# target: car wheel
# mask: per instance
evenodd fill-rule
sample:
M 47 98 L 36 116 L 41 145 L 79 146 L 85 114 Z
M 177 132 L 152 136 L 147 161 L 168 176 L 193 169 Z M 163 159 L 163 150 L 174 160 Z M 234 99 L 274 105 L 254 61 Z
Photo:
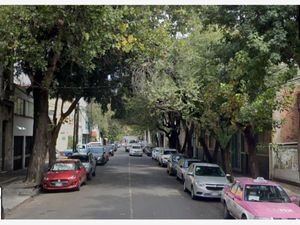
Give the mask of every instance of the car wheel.
M 224 203 L 224 216 L 223 214 L 224 218 L 224 219 L 228 219 L 232 218 L 228 210 L 226 203 Z
M 194 190 L 192 185 L 191 190 L 191 198 L 194 200 L 196 200 L 197 197 L 195 195 Z
M 162 163 L 158 162 L 158 165 L 161 166 L 161 164 Z
M 242 219 L 247 219 L 246 215 L 243 214 L 241 218 Z
M 80 183 L 79 183 L 76 189 L 76 191 L 80 191 L 81 186 Z
M 91 173 L 90 171 L 87 175 L 87 180 L 91 180 Z
M 92 174 L 92 176 L 96 176 L 96 167 Z
M 187 182 L 184 182 L 183 187 L 184 192 L 187 192 L 186 183 Z

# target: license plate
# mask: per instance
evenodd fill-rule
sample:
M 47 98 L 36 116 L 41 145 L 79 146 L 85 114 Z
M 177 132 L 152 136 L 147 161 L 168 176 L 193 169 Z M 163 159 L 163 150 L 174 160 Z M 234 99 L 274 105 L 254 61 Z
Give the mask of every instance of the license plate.
M 221 193 L 212 192 L 211 195 L 215 196 L 219 196 L 220 194 Z
M 64 186 L 63 185 L 63 184 L 59 182 L 55 183 L 55 186 L 58 187 Z

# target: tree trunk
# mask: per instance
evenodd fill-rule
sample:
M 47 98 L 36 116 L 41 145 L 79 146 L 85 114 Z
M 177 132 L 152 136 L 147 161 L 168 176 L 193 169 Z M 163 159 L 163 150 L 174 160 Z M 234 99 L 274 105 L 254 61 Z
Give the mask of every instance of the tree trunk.
M 56 160 L 56 143 L 59 133 L 60 129 L 62 124 L 60 123 L 53 128 L 54 129 L 49 136 L 49 167 L 51 167 L 54 163 Z
M 244 135 L 246 140 L 248 152 L 249 162 L 250 176 L 251 174 L 252 178 L 257 178 L 255 177 L 259 176 L 259 171 L 257 163 L 256 152 L 256 142 L 253 129 L 252 126 L 248 125 L 244 131 Z
M 217 163 L 218 149 L 219 151 L 220 145 L 218 141 L 216 141 L 215 144 L 215 146 L 212 158 L 213 163 Z
M 178 137 L 179 135 L 177 131 L 176 130 L 172 130 L 170 134 L 170 136 L 168 136 L 169 142 L 169 147 L 172 148 L 176 149 L 180 149 L 179 139 Z
M 230 143 L 229 142 L 225 148 L 223 148 L 220 146 L 222 162 L 222 167 L 225 172 L 225 173 L 230 174 L 232 174 L 232 170 L 231 157 L 230 147 Z
M 201 146 L 203 147 L 203 151 L 206 157 L 208 162 L 211 163 L 212 163 L 212 158 L 206 143 L 205 140 L 204 136 L 202 134 L 199 139 Z
M 48 145 L 48 90 L 40 88 L 33 88 L 34 106 L 34 122 L 33 147 L 28 168 L 25 182 L 32 183 L 36 185 L 40 184 L 40 183 L 44 169 L 45 161 Z

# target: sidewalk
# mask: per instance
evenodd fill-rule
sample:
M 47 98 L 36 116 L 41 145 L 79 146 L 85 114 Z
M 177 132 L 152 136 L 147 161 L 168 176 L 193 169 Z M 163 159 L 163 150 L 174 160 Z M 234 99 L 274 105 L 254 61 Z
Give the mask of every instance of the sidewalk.
M 3 201 L 4 215 L 14 208 L 21 204 L 25 201 L 31 198 L 39 193 L 39 189 L 37 188 L 26 186 L 23 182 L 26 176 L 26 170 L 19 170 L 21 171 L 16 171 L 4 173 L 0 173 L 0 186 L 2 187 L 3 193 Z

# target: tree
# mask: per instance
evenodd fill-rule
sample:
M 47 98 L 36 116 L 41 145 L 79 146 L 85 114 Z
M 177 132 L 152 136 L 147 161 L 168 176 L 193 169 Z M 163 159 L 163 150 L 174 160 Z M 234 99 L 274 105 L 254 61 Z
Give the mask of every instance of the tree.
M 295 6 L 218 6 L 203 8 L 201 16 L 206 24 L 216 23 L 222 26 L 225 32 L 224 45 L 223 51 L 220 52 L 224 66 L 224 78 L 232 84 L 241 104 L 237 108 L 236 112 L 238 113 L 232 121 L 241 129 L 244 134 L 248 148 L 250 169 L 251 175 L 255 178 L 258 174 L 256 160 L 256 145 L 255 136 L 259 133 L 272 129 L 272 111 L 276 109 L 284 109 L 289 99 L 276 99 L 276 92 L 291 78 L 295 75 L 295 64 L 298 60 L 299 52 L 297 36 L 297 22 L 296 24 L 297 12 Z
M 120 34 L 116 34 L 119 21 L 119 11 L 110 6 L 19 6 L 3 6 L 1 9 L 1 27 L 8 30 L 1 30 L 1 38 L 11 44 L 6 46 L 0 45 L 8 53 L 13 51 L 13 57 L 6 56 L 8 62 L 13 63 L 17 62 L 22 71 L 29 75 L 32 84 L 31 89 L 33 91 L 34 103 L 34 138 L 33 149 L 26 180 L 35 184 L 39 184 L 43 170 L 44 163 L 48 145 L 47 141 L 49 136 L 48 129 L 48 107 L 49 91 L 55 84 L 55 74 L 59 68 L 63 68 L 67 63 L 77 65 L 87 71 L 92 71 L 94 67 L 93 59 L 98 56 L 104 55 L 106 51 L 111 47 Z M 73 75 L 66 73 L 65 77 L 70 77 Z M 15 24 L 11 27 L 11 21 Z

